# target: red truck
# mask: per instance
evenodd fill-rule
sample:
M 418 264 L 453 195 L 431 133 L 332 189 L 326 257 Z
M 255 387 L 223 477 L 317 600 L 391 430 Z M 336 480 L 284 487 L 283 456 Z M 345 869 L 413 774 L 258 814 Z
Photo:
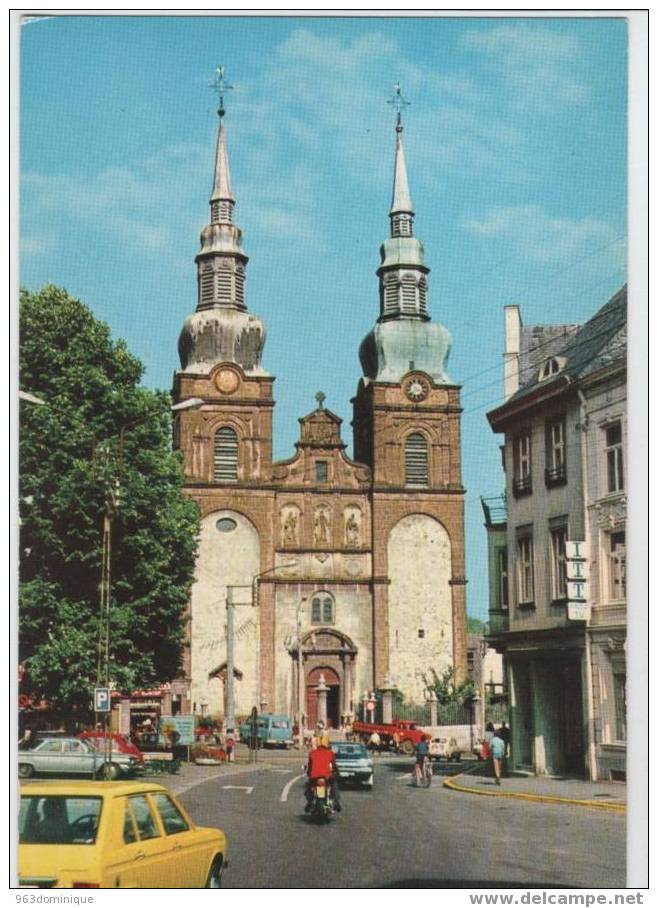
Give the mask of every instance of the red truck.
M 366 743 L 374 732 L 378 733 L 384 746 L 391 746 L 396 731 L 399 737 L 399 747 L 406 754 L 412 754 L 416 746 L 423 737 L 427 735 L 426 731 L 413 721 L 401 720 L 395 720 L 391 723 L 373 723 L 357 721 L 353 722 L 353 733 Z

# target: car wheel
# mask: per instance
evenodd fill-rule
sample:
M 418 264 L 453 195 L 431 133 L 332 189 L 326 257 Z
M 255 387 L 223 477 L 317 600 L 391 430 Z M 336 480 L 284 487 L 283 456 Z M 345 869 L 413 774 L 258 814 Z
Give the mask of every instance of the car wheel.
M 18 767 L 18 776 L 21 778 L 30 778 L 34 773 L 34 768 L 31 764 L 27 764 L 21 763 Z
M 120 767 L 115 763 L 111 763 L 107 764 L 103 764 L 99 769 L 97 773 L 97 778 L 100 780 L 106 780 L 115 781 L 120 777 L 121 773 Z
M 205 888 L 214 889 L 221 888 L 221 880 L 223 864 L 223 859 L 221 855 L 217 855 L 214 859 L 209 872 Z
M 401 747 L 402 751 L 407 755 L 413 754 L 415 749 L 412 741 L 408 739 L 402 742 Z

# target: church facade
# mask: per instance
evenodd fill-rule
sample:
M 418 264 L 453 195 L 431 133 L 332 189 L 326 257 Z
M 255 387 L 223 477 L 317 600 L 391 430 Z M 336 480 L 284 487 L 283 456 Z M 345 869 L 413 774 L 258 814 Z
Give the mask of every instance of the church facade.
M 325 680 L 328 724 L 335 725 L 358 712 L 363 693 L 388 685 L 399 690 L 408 702 L 423 702 L 429 674 L 453 665 L 457 679 L 466 677 L 466 627 L 463 504 L 460 453 L 460 389 L 444 371 L 452 339 L 445 328 L 429 319 L 427 272 L 421 243 L 416 236 L 398 113 L 390 233 L 381 248 L 379 317 L 359 349 L 362 371 L 353 402 L 354 461 L 347 456 L 339 419 L 317 394 L 318 407 L 302 418 L 295 456 L 275 463 L 272 456 L 273 379 L 260 364 L 266 335 L 262 321 L 248 310 L 245 295 L 246 257 L 234 213 L 222 104 L 219 125 L 209 224 L 201 232 L 201 249 L 196 258 L 198 293 L 197 310 L 186 319 L 179 340 L 180 369 L 174 374 L 174 403 L 197 401 L 197 407 L 177 412 L 173 437 L 184 458 L 185 488 L 200 506 L 201 530 L 195 580 L 191 593 L 185 670 L 189 712 L 223 716 L 227 657 L 226 598 L 229 587 L 236 605 L 233 631 L 235 714 L 246 715 L 252 708 L 298 716 L 300 703 L 307 723 L 316 720 L 318 682 Z

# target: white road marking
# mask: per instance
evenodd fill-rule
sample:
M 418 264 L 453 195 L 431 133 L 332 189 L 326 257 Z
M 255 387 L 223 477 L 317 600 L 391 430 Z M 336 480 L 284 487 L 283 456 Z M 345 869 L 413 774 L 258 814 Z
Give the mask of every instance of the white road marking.
M 282 791 L 280 799 L 281 802 L 286 802 L 288 797 L 289 792 L 293 784 L 298 780 L 306 777 L 306 772 L 297 776 L 292 779 L 287 783 Z
M 225 789 L 231 789 L 245 791 L 250 795 L 253 790 L 254 786 L 249 786 L 227 785 L 223 785 L 222 788 Z
M 270 771 L 273 773 L 284 774 L 288 774 L 292 773 L 293 770 L 287 769 L 276 768 L 272 768 Z

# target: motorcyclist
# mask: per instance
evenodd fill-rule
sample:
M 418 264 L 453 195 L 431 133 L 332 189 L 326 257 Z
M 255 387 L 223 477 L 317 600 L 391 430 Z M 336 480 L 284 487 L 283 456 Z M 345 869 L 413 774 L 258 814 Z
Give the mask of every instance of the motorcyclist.
M 337 780 L 337 769 L 334 751 L 330 749 L 328 735 L 324 734 L 319 737 L 318 744 L 309 754 L 307 771 L 308 779 L 305 791 L 307 803 L 304 811 L 308 813 L 311 811 L 313 795 L 313 781 L 319 778 L 325 778 L 333 799 L 334 806 L 337 812 L 343 810 L 340 803 L 339 790 Z

